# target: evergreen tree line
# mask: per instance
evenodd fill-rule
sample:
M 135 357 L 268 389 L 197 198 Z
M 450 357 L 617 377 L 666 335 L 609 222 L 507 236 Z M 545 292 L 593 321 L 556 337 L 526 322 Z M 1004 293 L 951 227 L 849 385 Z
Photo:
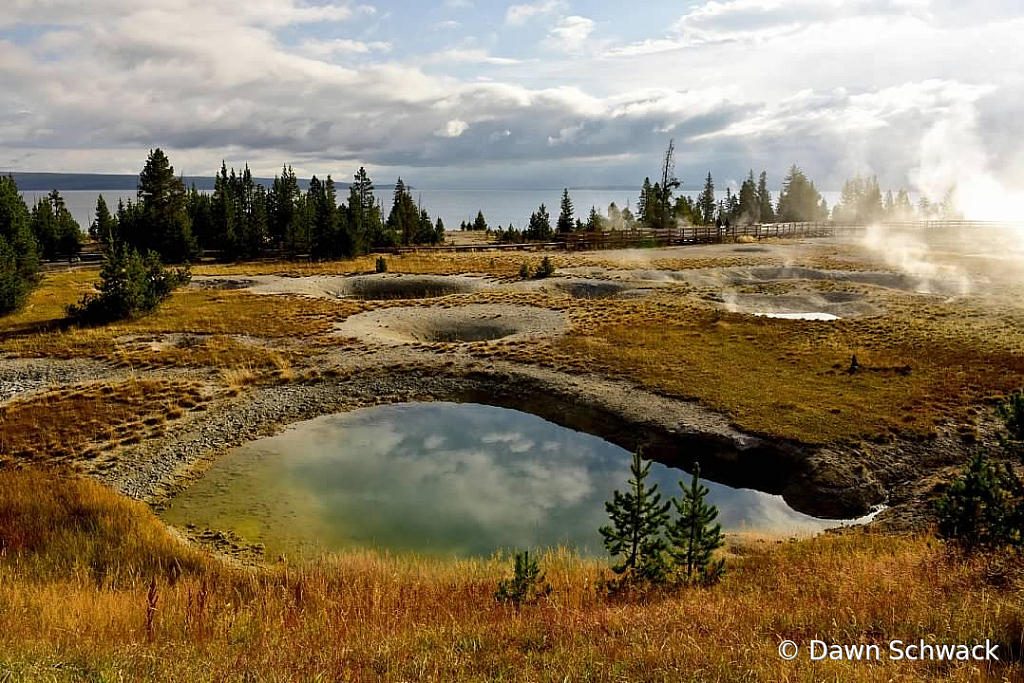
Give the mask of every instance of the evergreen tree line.
M 40 251 L 37 240 L 32 231 L 32 213 L 19 193 L 13 177 L 0 176 L 0 314 L 5 314 L 20 308 L 24 303 L 29 293 L 38 280 L 39 258 Z
M 241 172 L 222 164 L 212 194 L 200 192 L 194 185 L 187 191 L 161 149 L 152 150 L 140 177 L 137 200 L 120 203 L 113 215 L 102 196 L 98 197 L 95 218 L 89 233 L 104 243 L 113 237 L 142 253 L 154 250 L 164 261 L 178 263 L 194 260 L 204 249 L 216 252 L 223 259 L 255 258 L 273 253 L 306 254 L 315 259 L 346 258 L 397 245 L 434 244 L 443 241 L 444 229 L 442 220 L 432 221 L 426 210 L 419 209 L 401 178 L 396 184 L 392 207 L 385 222 L 382 209 L 374 194 L 374 186 L 365 169 L 361 167 L 350 186 L 347 203 L 339 203 L 336 186 L 330 174 L 322 180 L 314 175 L 303 193 L 292 167 L 286 165 L 268 188 L 255 181 L 247 165 Z
M 716 199 L 713 175 L 708 173 L 703 188 L 697 197 L 676 193 L 681 185 L 674 173 L 674 144 L 670 143 L 663 160 L 661 178 L 652 183 L 648 176 L 641 185 L 635 214 L 629 206 L 620 209 L 613 201 L 603 214 L 592 205 L 585 221 L 576 216 L 575 208 L 567 188 L 563 190 L 557 220 L 553 226 L 546 206 L 542 204 L 531 216 L 525 230 L 517 230 L 514 225 L 489 231 L 501 242 L 550 241 L 555 235 L 576 232 L 623 231 L 670 228 L 682 224 L 696 225 L 814 221 L 828 220 L 829 208 L 813 182 L 796 166 L 791 167 L 785 178 L 777 202 L 773 204 L 765 170 L 756 180 L 752 169 L 737 194 L 727 187 L 725 199 Z M 462 229 L 488 229 L 480 213 L 475 222 L 462 224 Z
M 575 208 L 567 188 L 563 190 L 558 217 L 554 225 L 544 203 L 531 216 L 526 229 L 520 230 L 511 225 L 490 230 L 481 212 L 473 222 L 462 222 L 462 230 L 488 230 L 499 242 L 514 243 L 552 240 L 557 233 L 588 232 L 667 228 L 682 224 L 723 226 L 781 222 L 807 222 L 831 220 L 848 222 L 899 221 L 963 218 L 955 205 L 953 188 L 948 191 L 941 202 L 932 202 L 922 196 L 915 209 L 906 190 L 901 189 L 895 194 L 890 190 L 883 194 L 876 178 L 856 177 L 844 183 L 839 203 L 831 210 L 813 181 L 795 164 L 788 170 L 776 201 L 768 188 L 768 174 L 763 170 L 756 179 L 752 168 L 736 193 L 728 186 L 725 198 L 717 199 L 712 173 L 707 173 L 702 191 L 695 197 L 675 194 L 681 184 L 674 174 L 674 146 L 671 142 L 663 160 L 661 179 L 652 183 L 650 177 L 645 178 L 640 190 L 635 215 L 629 206 L 621 209 L 612 201 L 604 215 L 592 205 L 585 221 L 576 216 Z
M 883 194 L 876 177 L 866 178 L 858 175 L 844 183 L 839 202 L 833 210 L 832 219 L 838 221 L 869 223 L 879 221 L 905 221 L 938 219 L 953 220 L 960 220 L 964 217 L 957 207 L 955 201 L 955 188 L 950 188 L 941 201 L 934 202 L 923 196 L 918 201 L 916 206 L 912 203 L 906 190 L 901 188 L 894 194 L 891 189 Z
M 81 250 L 82 232 L 57 189 L 38 200 L 30 209 L 18 190 L 15 180 L 10 176 L 0 176 L 0 315 L 16 310 L 24 303 L 31 289 L 37 283 L 40 260 L 75 257 Z
M 45 260 L 53 260 L 59 258 L 70 258 L 80 253 L 83 234 L 79 225 L 67 208 L 58 190 L 54 189 L 45 197 L 38 200 L 31 211 L 30 229 L 37 243 L 40 257 Z

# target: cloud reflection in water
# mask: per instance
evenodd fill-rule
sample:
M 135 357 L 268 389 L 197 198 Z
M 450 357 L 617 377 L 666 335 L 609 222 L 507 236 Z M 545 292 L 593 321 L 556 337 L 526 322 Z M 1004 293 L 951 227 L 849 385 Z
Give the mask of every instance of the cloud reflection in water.
M 314 419 L 295 425 L 281 434 L 240 447 L 216 462 L 202 479 L 176 498 L 164 515 L 170 522 L 233 530 L 252 542 L 264 542 L 271 553 L 368 546 L 443 555 L 490 555 L 494 550 L 565 545 L 590 553 L 603 553 L 598 528 L 607 522 L 603 504 L 616 488 L 625 489 L 630 453 L 596 437 L 566 429 L 527 413 L 474 404 L 421 403 L 382 406 Z M 711 499 L 720 509 L 720 519 L 726 529 L 791 533 L 817 531 L 830 524 L 793 511 L 778 496 L 710 483 Z M 678 481 L 690 477 L 680 470 L 655 464 L 651 471 L 664 496 L 679 494 Z

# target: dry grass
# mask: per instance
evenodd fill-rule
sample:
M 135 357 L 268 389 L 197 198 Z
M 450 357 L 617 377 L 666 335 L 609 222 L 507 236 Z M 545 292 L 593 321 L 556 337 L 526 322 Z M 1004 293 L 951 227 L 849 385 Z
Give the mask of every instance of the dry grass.
M 26 461 L 81 461 L 95 457 L 103 445 L 118 442 L 124 445 L 138 442 L 154 428 L 182 415 L 180 408 L 183 402 L 194 406 L 206 401 L 198 385 L 192 382 L 164 380 L 131 380 L 118 383 L 96 383 L 73 386 L 31 397 L 12 401 L 0 407 L 0 462 L 22 463 Z
M 385 255 L 390 273 L 449 275 L 471 273 L 484 273 L 496 276 L 512 276 L 518 273 L 520 265 L 524 259 L 539 260 L 542 256 L 535 254 L 485 253 L 423 252 L 398 255 Z M 196 275 L 281 275 L 290 276 L 359 274 L 374 273 L 377 253 L 352 259 L 320 262 L 296 261 L 265 261 L 218 265 L 204 265 L 195 269 Z M 553 256 L 557 263 L 568 265 L 569 259 L 564 256 Z
M 541 558 L 553 590 L 550 598 L 518 610 L 495 603 L 492 593 L 510 564 L 499 560 L 443 561 L 356 551 L 310 565 L 247 571 L 216 565 L 171 542 L 149 511 L 89 482 L 27 472 L 0 472 L 0 635 L 0 657 L 9 679 L 166 681 L 344 680 L 355 681 L 852 681 L 1016 681 L 1024 677 L 1020 662 L 986 664 L 903 662 L 811 662 L 805 654 L 790 663 L 778 658 L 777 644 L 788 637 L 806 648 L 810 638 L 845 644 L 877 644 L 884 653 L 891 639 L 948 643 L 997 641 L 1002 654 L 1019 657 L 1024 633 L 1023 585 L 1019 563 L 991 559 L 957 561 L 925 538 L 897 539 L 855 534 L 790 543 L 750 543 L 736 550 L 725 581 L 715 587 L 624 601 L 605 598 L 595 588 L 607 565 L 554 550 Z
M 887 317 L 826 322 L 769 319 L 710 310 L 690 298 L 664 298 L 655 302 L 613 301 L 575 302 L 570 309 L 575 324 L 571 333 L 553 344 L 523 344 L 481 348 L 479 354 L 542 364 L 577 372 L 592 372 L 631 379 L 660 393 L 695 400 L 725 414 L 744 430 L 816 443 L 863 439 L 888 440 L 899 434 L 912 437 L 933 437 L 937 425 L 961 421 L 974 405 L 1024 384 L 1024 326 L 987 313 L 965 319 L 961 312 L 952 317 L 953 305 L 939 304 L 910 306 Z M 846 372 L 855 354 L 865 370 L 851 375 Z
M 236 291 L 184 290 L 176 293 L 154 314 L 137 320 L 92 328 L 66 327 L 63 308 L 91 289 L 97 275 L 93 272 L 80 272 L 48 275 L 41 286 L 33 292 L 25 309 L 16 314 L 0 319 L 0 350 L 23 356 L 42 356 L 63 358 L 82 357 L 101 358 L 135 364 L 211 365 L 219 367 L 232 364 L 236 355 L 256 354 L 266 356 L 256 361 L 261 365 L 274 365 L 280 362 L 250 345 L 226 342 L 223 335 L 256 335 L 263 338 L 309 337 L 330 330 L 334 322 L 369 308 L 365 303 L 352 301 L 336 302 L 281 296 L 262 296 Z M 221 335 L 218 339 L 172 353 L 134 352 L 124 347 L 123 338 L 160 334 Z
M 148 348 L 145 342 L 137 342 L 141 347 L 129 345 L 118 347 L 115 353 L 118 364 L 136 367 L 183 366 L 200 366 L 220 368 L 234 368 L 243 367 L 250 370 L 279 370 L 288 368 L 310 355 L 308 351 L 280 350 L 243 342 L 236 337 L 221 335 L 199 338 L 185 337 L 173 345 L 156 349 Z
M 571 252 L 537 252 L 529 251 L 511 252 L 424 252 L 385 256 L 390 273 L 451 275 L 460 274 L 485 274 L 497 277 L 517 277 L 521 266 L 525 262 L 535 267 L 544 257 L 550 258 L 556 268 L 602 268 L 613 270 L 644 268 L 660 268 L 682 270 L 708 267 L 769 265 L 779 263 L 778 259 L 749 257 L 727 257 L 702 255 L 698 247 L 689 258 L 659 258 L 642 250 L 633 250 L 624 256 L 607 257 L 598 252 L 575 253 Z M 294 276 L 362 274 L 375 272 L 376 254 L 347 260 L 318 262 L 292 261 L 266 261 L 200 266 L 193 271 L 198 275 L 273 275 Z

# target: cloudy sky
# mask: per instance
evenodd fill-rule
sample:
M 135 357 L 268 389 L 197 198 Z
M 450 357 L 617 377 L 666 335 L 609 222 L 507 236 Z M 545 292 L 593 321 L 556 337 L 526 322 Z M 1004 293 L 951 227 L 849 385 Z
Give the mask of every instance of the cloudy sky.
M 223 159 L 270 175 L 286 161 L 303 175 L 331 173 L 342 180 L 363 164 L 380 183 L 400 175 L 419 187 L 542 187 L 634 184 L 658 171 L 659 155 L 671 137 L 677 141 L 677 175 L 692 186 L 710 169 L 720 181 L 741 180 L 748 168 L 767 169 L 774 182 L 791 163 L 799 164 L 826 190 L 856 172 L 878 174 L 884 185 L 939 186 L 965 172 L 988 173 L 1019 190 L 1024 183 L 1024 48 L 1024 13 L 1019 0 L 714 0 L 703 2 L 599 2 L 595 0 L 541 0 L 519 4 L 487 0 L 253 0 L 3 0 L 0 15 L 0 170 L 138 173 L 148 148 L 162 146 L 182 173 L 209 176 Z

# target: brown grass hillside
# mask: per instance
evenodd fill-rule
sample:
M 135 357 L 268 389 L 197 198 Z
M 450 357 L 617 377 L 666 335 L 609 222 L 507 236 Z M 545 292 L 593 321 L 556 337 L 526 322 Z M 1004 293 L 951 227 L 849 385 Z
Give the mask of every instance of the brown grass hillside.
M 734 545 L 726 578 L 718 586 L 624 599 L 608 599 L 597 587 L 608 565 L 554 550 L 541 559 L 554 592 L 537 604 L 516 609 L 494 601 L 495 586 L 509 571 L 508 560 L 444 561 L 355 551 L 307 565 L 252 569 L 235 568 L 209 558 L 174 541 L 148 509 L 90 481 L 51 471 L 0 471 L 0 680 L 93 681 L 800 681 L 1023 681 L 1024 585 L 1019 566 L 1004 557 L 962 561 L 929 538 L 888 538 L 859 533 L 794 542 L 750 541 Z M 811 662 L 804 654 L 789 663 L 776 654 L 780 640 L 880 644 L 884 653 L 890 639 L 923 640 L 934 643 L 997 641 L 1011 661 L 997 664 L 905 662 Z

